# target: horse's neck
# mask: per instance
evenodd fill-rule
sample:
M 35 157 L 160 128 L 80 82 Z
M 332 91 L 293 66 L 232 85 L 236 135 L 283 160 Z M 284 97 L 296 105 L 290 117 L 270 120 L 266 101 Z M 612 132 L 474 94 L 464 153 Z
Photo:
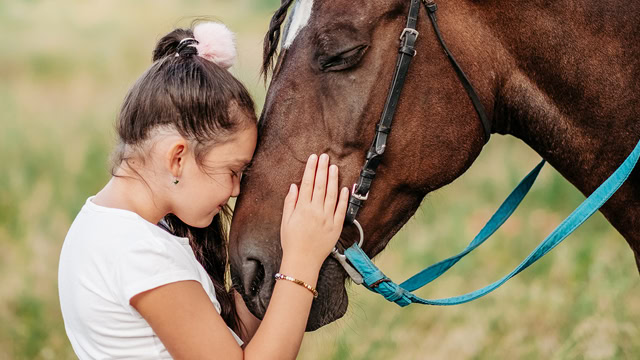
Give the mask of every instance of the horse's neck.
M 586 195 L 595 190 L 624 160 L 634 147 L 640 136 L 640 84 L 637 79 L 640 72 L 640 26 L 638 20 L 640 13 L 640 3 L 623 1 L 607 4 L 585 0 L 581 2 L 559 1 L 553 3 L 554 8 L 534 7 L 529 3 L 504 1 L 505 7 L 492 13 L 487 9 L 487 26 L 498 41 L 507 59 L 500 59 L 505 66 L 496 93 L 494 120 L 494 130 L 499 133 L 516 136 L 533 148 L 568 180 Z M 640 255 L 640 171 L 635 171 L 625 185 L 602 209 L 606 217 L 627 239 L 634 250 Z
M 498 17 L 495 10 L 487 24 L 508 56 L 500 87 L 494 117 L 498 131 L 519 137 L 537 151 L 583 192 L 591 192 L 602 178 L 616 167 L 632 149 L 640 132 L 640 87 L 637 78 L 640 68 L 640 47 L 637 36 L 640 5 L 622 1 L 605 5 L 585 0 L 581 2 L 557 1 L 552 8 L 520 2 L 505 1 Z

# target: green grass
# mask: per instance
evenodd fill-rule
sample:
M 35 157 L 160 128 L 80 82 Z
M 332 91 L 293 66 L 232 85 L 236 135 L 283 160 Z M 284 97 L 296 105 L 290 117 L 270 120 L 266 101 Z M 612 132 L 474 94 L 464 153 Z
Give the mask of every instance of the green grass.
M 151 1 L 8 1 L 0 3 L 0 240 L 0 359 L 74 359 L 64 330 L 57 295 L 57 260 L 65 233 L 84 200 L 102 187 L 109 177 L 108 158 L 114 136 L 112 125 L 125 91 L 150 63 L 151 52 L 157 38 L 177 25 L 188 25 L 196 16 L 210 16 L 228 23 L 238 34 L 240 61 L 234 73 L 246 83 L 260 106 L 265 92 L 258 75 L 262 37 L 277 0 L 253 1 L 220 1 L 188 0 L 169 2 Z M 350 306 L 345 318 L 305 337 L 299 359 L 492 359 L 499 358 L 534 359 L 636 359 L 640 353 L 640 286 L 632 253 L 624 241 L 598 213 L 550 254 L 493 293 L 474 302 L 456 307 L 428 307 L 413 305 L 402 309 L 360 287 L 349 286 Z M 375 260 L 388 275 L 399 281 L 433 263 L 462 250 L 514 186 L 539 161 L 536 154 L 515 139 L 495 136 L 469 171 L 451 185 L 428 196 L 419 212 Z M 547 165 L 528 199 L 498 233 L 439 280 L 417 293 L 432 298 L 462 294 L 493 282 L 514 268 L 552 229 L 585 198 Z

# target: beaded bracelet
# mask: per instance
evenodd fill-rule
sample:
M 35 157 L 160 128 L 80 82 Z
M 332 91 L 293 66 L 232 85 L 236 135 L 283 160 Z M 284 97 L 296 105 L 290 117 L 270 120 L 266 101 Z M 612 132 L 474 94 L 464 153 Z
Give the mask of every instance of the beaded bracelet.
M 276 273 L 275 276 L 274 276 L 276 280 L 287 280 L 299 285 L 303 286 L 311 292 L 312 292 L 314 299 L 318 297 L 318 292 L 315 288 L 308 284 L 300 280 L 280 273 Z

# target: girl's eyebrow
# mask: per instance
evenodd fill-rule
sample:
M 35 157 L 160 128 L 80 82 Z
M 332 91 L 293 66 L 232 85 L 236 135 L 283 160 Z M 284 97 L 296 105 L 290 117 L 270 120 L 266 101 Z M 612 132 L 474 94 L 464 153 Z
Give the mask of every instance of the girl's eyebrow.
M 235 159 L 237 160 L 223 161 L 205 161 L 204 166 L 209 169 L 217 171 L 226 168 L 232 169 L 234 171 L 245 171 L 250 167 L 252 159 Z
M 249 167 L 251 163 L 251 159 L 239 159 L 237 160 L 231 161 L 227 163 L 230 167 L 240 167 L 245 168 Z
M 237 159 L 225 161 L 216 161 L 217 163 L 221 165 L 232 166 L 243 166 L 247 164 L 251 163 L 252 159 L 238 158 Z
M 251 163 L 251 159 L 238 159 L 233 162 L 233 164 L 242 165 L 246 165 L 250 163 Z

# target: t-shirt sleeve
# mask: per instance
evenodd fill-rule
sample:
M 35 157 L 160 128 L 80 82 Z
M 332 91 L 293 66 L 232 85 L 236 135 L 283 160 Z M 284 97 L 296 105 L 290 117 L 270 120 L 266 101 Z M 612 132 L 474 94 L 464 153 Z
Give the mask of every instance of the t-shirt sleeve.
M 161 239 L 151 237 L 136 240 L 123 250 L 116 262 L 116 267 L 114 271 L 118 301 L 135 316 L 140 316 L 134 307 L 130 305 L 131 298 L 140 293 L 174 282 L 190 280 L 200 281 L 197 270 L 189 257 L 180 244 L 172 245 Z

